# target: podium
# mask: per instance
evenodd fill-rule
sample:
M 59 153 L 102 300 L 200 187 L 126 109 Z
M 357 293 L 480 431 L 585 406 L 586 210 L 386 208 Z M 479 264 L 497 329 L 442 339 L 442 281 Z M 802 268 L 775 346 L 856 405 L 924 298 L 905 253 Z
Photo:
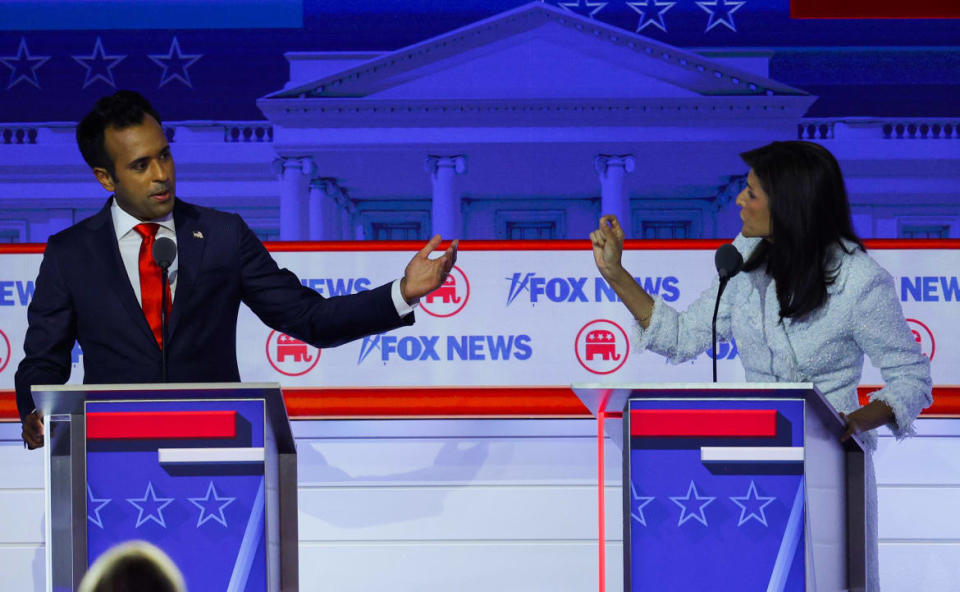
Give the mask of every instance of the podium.
M 812 384 L 787 383 L 753 384 L 655 384 L 615 387 L 596 385 L 574 386 L 574 391 L 598 418 L 598 424 L 616 444 L 622 443 L 623 483 L 624 590 L 757 590 L 782 591 L 866 589 L 864 448 L 858 437 L 839 442 L 845 423 Z
M 147 540 L 164 550 L 182 571 L 189 590 L 268 591 L 294 591 L 298 589 L 297 536 L 297 470 L 295 446 L 282 395 L 278 384 L 209 383 L 205 384 L 65 385 L 33 386 L 33 397 L 46 422 L 45 470 L 46 586 L 47 591 L 74 590 L 94 560 L 114 544 L 133 539 Z

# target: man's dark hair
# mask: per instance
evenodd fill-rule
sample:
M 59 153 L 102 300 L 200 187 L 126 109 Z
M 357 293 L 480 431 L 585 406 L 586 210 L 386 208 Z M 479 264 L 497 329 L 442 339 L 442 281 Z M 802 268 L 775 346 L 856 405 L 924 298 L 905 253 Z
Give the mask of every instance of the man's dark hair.
M 151 543 L 136 540 L 122 543 L 109 549 L 97 559 L 84 576 L 79 586 L 79 592 L 185 592 L 185 586 L 182 574 L 167 554 Z
M 108 575 L 96 585 L 92 592 L 177 592 L 177 587 L 165 573 L 150 558 L 139 556 L 130 556 L 117 561 Z
M 827 299 L 827 287 L 836 280 L 840 263 L 835 257 L 835 247 L 848 252 L 844 240 L 865 251 L 853 228 L 848 197 L 839 164 L 829 151 L 818 144 L 802 141 L 777 142 L 740 154 L 742 160 L 751 167 L 769 200 L 772 241 L 761 241 L 742 268 L 746 271 L 756 269 L 766 262 L 766 271 L 775 280 L 781 318 L 801 318 L 823 305 Z
M 79 149 L 84 159 L 91 168 L 104 168 L 110 173 L 111 177 L 115 176 L 114 164 L 105 147 L 105 130 L 109 127 L 121 129 L 137 125 L 143 122 L 145 115 L 151 115 L 158 123 L 162 123 L 160 117 L 147 100 L 137 92 L 126 90 L 120 90 L 114 94 L 100 98 L 91 112 L 85 116 L 76 129 L 76 136 Z

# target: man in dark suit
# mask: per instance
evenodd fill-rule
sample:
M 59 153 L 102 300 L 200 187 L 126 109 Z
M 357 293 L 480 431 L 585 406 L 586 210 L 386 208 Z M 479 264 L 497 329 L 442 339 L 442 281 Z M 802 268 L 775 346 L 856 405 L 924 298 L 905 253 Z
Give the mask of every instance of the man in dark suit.
M 414 323 L 413 308 L 419 299 L 441 285 L 456 260 L 456 241 L 437 259 L 428 258 L 442 240 L 436 235 L 408 264 L 400 280 L 357 294 L 327 298 L 302 285 L 294 274 L 279 267 L 239 216 L 193 205 L 175 198 L 175 164 L 158 115 L 143 97 L 131 91 L 122 91 L 101 100 L 76 128 L 80 151 L 101 185 L 113 194 L 99 213 L 49 238 L 28 311 L 28 328 L 24 342 L 25 357 L 14 376 L 24 441 L 30 449 L 43 445 L 43 422 L 30 393 L 31 384 L 61 384 L 69 378 L 74 341 L 78 341 L 84 353 L 84 383 L 144 383 L 161 381 L 161 301 L 169 302 L 166 337 L 167 379 L 171 382 L 232 382 L 240 379 L 236 355 L 236 327 L 239 304 L 243 302 L 268 326 L 321 348 L 335 346 L 361 337 Z M 154 242 L 164 236 L 176 242 L 177 256 L 170 268 L 169 297 L 161 297 L 160 269 L 151 256 Z

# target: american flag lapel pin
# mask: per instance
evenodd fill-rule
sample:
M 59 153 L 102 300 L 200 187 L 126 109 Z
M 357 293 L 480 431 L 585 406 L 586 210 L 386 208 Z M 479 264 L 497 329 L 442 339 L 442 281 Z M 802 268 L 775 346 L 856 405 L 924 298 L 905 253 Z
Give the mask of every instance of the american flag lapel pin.
M 197 230 L 193 232 L 193 236 L 196 238 L 201 239 L 205 238 L 204 237 L 202 232 L 198 230 Z

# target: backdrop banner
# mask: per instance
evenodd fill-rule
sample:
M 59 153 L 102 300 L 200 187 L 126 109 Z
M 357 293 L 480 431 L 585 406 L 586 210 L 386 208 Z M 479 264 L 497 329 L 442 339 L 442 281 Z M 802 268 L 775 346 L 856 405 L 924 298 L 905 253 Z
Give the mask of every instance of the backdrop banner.
M 502 248 L 463 251 L 446 284 L 419 303 L 415 325 L 322 351 L 263 325 L 249 310 L 242 306 L 238 328 L 238 356 L 242 380 L 278 382 L 285 386 L 314 387 L 567 385 L 571 383 L 702 382 L 711 380 L 711 351 L 685 364 L 672 365 L 656 354 L 635 351 L 630 344 L 636 337 L 635 322 L 597 271 L 588 250 L 519 250 L 504 242 Z M 948 363 L 960 344 L 960 280 L 955 249 L 870 249 L 871 255 L 891 273 L 909 326 L 931 362 L 935 385 L 960 384 L 960 365 Z M 361 250 L 287 250 L 272 253 L 278 262 L 298 275 L 303 284 L 328 297 L 369 289 L 398 278 L 414 250 L 369 250 L 369 243 Z M 659 294 L 667 304 L 683 310 L 707 288 L 715 274 L 712 248 L 684 248 L 666 250 L 636 249 L 624 253 L 624 264 L 651 294 Z M 27 310 L 42 254 L 2 253 L 0 261 L 0 389 L 13 389 L 15 368 L 23 357 L 23 339 L 27 325 Z M 745 379 L 735 343 L 721 343 L 717 349 L 719 381 L 736 382 Z M 83 353 L 78 346 L 73 349 L 71 383 L 83 382 Z M 869 363 L 864 368 L 862 384 L 883 384 L 880 372 Z

